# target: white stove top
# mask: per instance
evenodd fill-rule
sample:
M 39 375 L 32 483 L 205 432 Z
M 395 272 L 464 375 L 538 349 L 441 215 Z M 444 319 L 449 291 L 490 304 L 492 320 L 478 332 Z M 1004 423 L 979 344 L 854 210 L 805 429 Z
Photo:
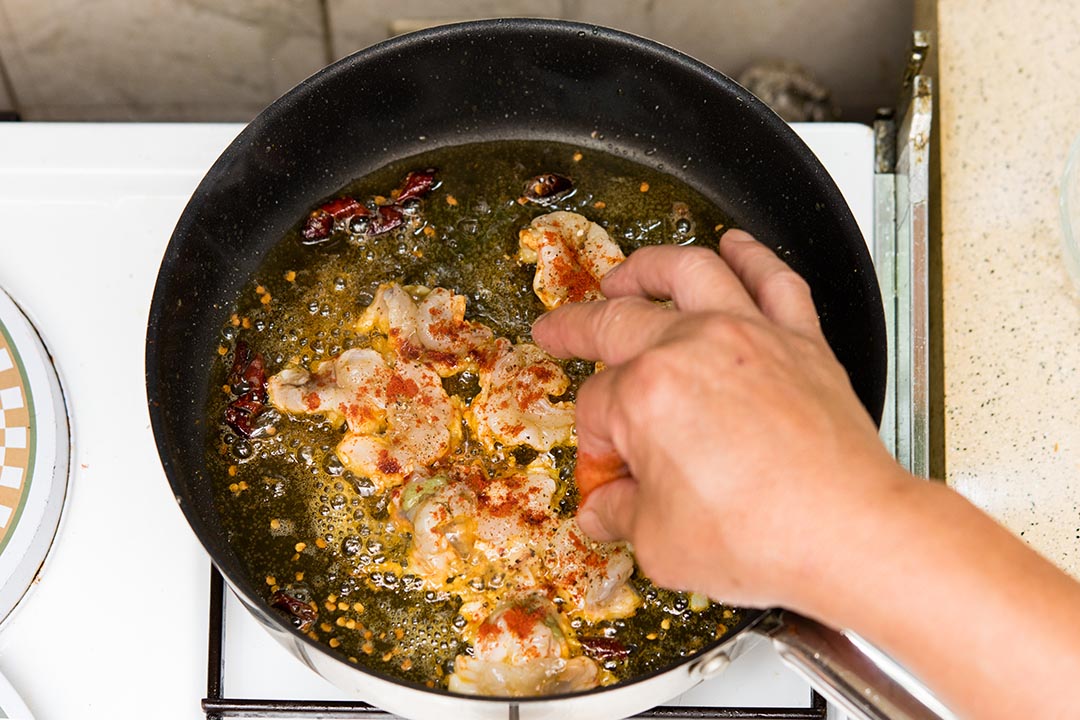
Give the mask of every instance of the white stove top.
M 206 686 L 209 561 L 175 503 L 157 457 L 146 408 L 143 365 L 145 325 L 158 266 L 176 220 L 200 179 L 241 125 L 125 125 L 0 123 L 0 285 L 19 303 L 38 328 L 56 359 L 71 410 L 75 443 L 70 497 L 58 540 L 35 589 L 0 634 L 0 666 L 37 718 L 199 718 Z M 347 699 L 274 642 L 233 599 L 228 607 L 226 695 L 231 697 Z M 670 703 L 687 705 L 808 706 L 809 686 L 783 666 L 769 645 L 762 643 L 735 661 L 727 672 Z M 866 238 L 871 236 L 873 213 L 873 138 L 869 127 L 851 124 L 795 126 L 839 183 Z

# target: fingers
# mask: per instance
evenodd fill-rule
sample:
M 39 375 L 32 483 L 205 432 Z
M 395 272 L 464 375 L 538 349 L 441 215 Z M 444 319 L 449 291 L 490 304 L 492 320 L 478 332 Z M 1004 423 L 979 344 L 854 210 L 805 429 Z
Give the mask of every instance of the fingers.
M 578 390 L 575 406 L 575 420 L 577 436 L 577 457 L 574 476 L 583 501 L 595 490 L 605 484 L 630 477 L 628 468 L 620 456 L 613 437 L 612 429 L 617 423 L 615 402 L 619 369 L 601 371 L 587 379 Z
M 628 296 L 673 300 L 678 309 L 689 311 L 723 311 L 742 314 L 757 314 L 754 302 L 734 272 L 713 251 L 703 248 L 690 248 L 667 245 L 643 247 L 634 252 L 619 266 L 602 279 L 601 290 L 609 298 Z
M 575 357 L 615 365 L 625 362 L 656 343 L 676 319 L 671 311 L 642 298 L 628 297 L 599 302 L 566 304 L 540 317 L 532 326 L 533 340 L 552 356 L 563 358 Z
M 808 284 L 768 248 L 743 231 L 732 229 L 722 236 L 719 248 L 720 255 L 745 287 L 764 315 L 778 324 L 805 335 L 821 336 L 820 324 Z
M 637 486 L 618 452 L 615 437 L 619 424 L 615 402 L 620 370 L 613 369 L 603 371 L 591 377 L 579 388 L 576 401 L 577 457 L 575 480 L 581 493 L 583 511 L 577 516 L 584 532 L 598 539 L 609 540 L 624 536 L 628 529 L 624 516 L 632 511 Z
M 584 532 L 598 541 L 606 542 L 630 538 L 637 501 L 638 485 L 631 479 L 622 479 L 598 488 L 580 507 L 577 516 L 578 523 Z

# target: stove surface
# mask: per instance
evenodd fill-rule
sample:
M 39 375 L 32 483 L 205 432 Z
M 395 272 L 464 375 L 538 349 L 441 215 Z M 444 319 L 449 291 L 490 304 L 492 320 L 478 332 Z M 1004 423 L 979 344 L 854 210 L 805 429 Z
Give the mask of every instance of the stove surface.
M 202 718 L 199 702 L 206 694 L 208 560 L 175 503 L 157 457 L 146 410 L 143 367 L 145 325 L 157 269 L 173 227 L 194 187 L 242 125 L 125 125 L 0 123 L 0 285 L 18 302 L 39 329 L 56 360 L 69 400 L 75 440 L 70 497 L 62 530 L 33 595 L 0 635 L 0 669 L 20 692 L 35 715 L 42 718 Z M 230 597 L 226 638 L 226 696 L 342 700 L 344 696 L 280 647 Z M 781 663 L 772 648 L 763 642 L 735 661 L 726 673 L 667 704 L 692 705 L 809 706 L 809 687 Z M 795 125 L 838 182 L 866 238 L 871 236 L 873 217 L 873 138 L 869 127 L 852 124 Z

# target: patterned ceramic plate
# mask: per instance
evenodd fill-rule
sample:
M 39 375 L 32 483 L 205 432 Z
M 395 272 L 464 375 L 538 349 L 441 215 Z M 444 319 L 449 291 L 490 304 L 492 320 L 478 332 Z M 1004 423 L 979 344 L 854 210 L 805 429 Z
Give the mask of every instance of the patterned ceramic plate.
M 69 424 L 62 390 L 52 361 L 34 327 L 7 295 L 0 290 L 0 624 L 5 622 L 33 584 L 53 543 L 67 491 L 70 449 Z

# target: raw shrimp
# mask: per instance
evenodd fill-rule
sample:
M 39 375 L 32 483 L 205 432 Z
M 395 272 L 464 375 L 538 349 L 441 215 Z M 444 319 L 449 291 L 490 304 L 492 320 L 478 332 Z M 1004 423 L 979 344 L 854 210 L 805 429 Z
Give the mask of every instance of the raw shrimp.
M 395 485 L 412 470 L 435 463 L 450 451 L 460 435 L 460 411 L 448 396 L 438 375 L 426 365 L 402 360 L 391 366 L 373 349 L 354 349 L 345 352 L 334 360 L 320 363 L 313 374 L 298 368 L 288 368 L 268 380 L 269 401 L 278 409 L 294 414 L 322 414 L 334 421 L 345 420 L 348 429 L 335 451 L 343 464 L 356 475 L 367 477 L 384 487 Z
M 480 695 L 519 696 L 573 692 L 596 687 L 600 681 L 600 672 L 595 662 L 584 656 L 572 657 L 568 630 L 554 605 L 541 593 L 529 593 L 504 602 L 477 627 L 472 655 L 459 655 L 455 660 L 455 672 L 449 678 L 449 689 L 455 692 Z
M 371 304 L 367 307 L 355 325 L 357 331 L 363 333 L 375 332 L 384 337 L 385 349 L 398 357 L 427 364 L 445 378 L 468 369 L 474 370 L 490 365 L 496 353 L 494 334 L 487 326 L 465 320 L 466 298 L 443 288 L 410 287 L 414 294 L 422 298 L 418 303 L 407 289 L 395 283 L 380 285 Z
M 543 557 L 535 550 L 549 543 L 559 525 L 551 506 L 556 487 L 557 470 L 549 457 L 542 456 L 523 469 L 488 480 L 480 468 L 473 466 L 456 466 L 449 471 L 431 476 L 421 472 L 411 474 L 393 499 L 399 518 L 407 522 L 414 541 L 409 549 L 410 567 L 433 589 L 443 589 L 448 578 L 466 572 L 471 579 L 480 581 L 474 588 L 480 588 L 463 610 L 463 615 L 479 619 L 491 605 L 491 598 L 482 590 L 500 588 L 533 588 L 540 584 L 544 576 Z M 472 595 L 464 586 L 461 592 Z
M 561 368 L 540 348 L 531 344 L 510 345 L 504 340 L 499 355 L 490 371 L 480 371 L 481 390 L 472 401 L 468 417 L 474 436 L 491 451 L 497 442 L 508 447 L 527 445 L 540 452 L 545 452 L 558 445 L 574 445 L 576 441 L 574 430 L 574 408 L 572 402 L 553 402 L 550 397 L 562 395 L 569 388 L 569 380 Z
M 567 302 L 576 302 L 602 299 L 599 279 L 625 259 L 625 255 L 603 228 L 578 213 L 558 211 L 535 217 L 530 225 L 519 233 L 519 260 L 524 263 L 537 263 L 533 283 L 534 291 L 548 310 L 553 309 Z
M 577 614 L 592 622 L 631 616 L 641 604 L 641 599 L 628 581 L 634 570 L 634 558 L 626 543 L 601 543 L 592 540 L 585 535 L 573 517 L 563 520 L 547 547 L 544 560 L 554 586 L 559 594 L 565 601 L 564 610 L 571 614 Z
M 394 502 L 400 518 L 408 522 L 413 539 L 408 555 L 411 570 L 426 581 L 430 588 L 441 588 L 451 577 L 464 571 L 471 556 L 476 538 L 476 496 L 465 483 L 452 483 L 446 474 L 430 475 L 419 472 L 410 475 L 401 489 L 395 493 Z

